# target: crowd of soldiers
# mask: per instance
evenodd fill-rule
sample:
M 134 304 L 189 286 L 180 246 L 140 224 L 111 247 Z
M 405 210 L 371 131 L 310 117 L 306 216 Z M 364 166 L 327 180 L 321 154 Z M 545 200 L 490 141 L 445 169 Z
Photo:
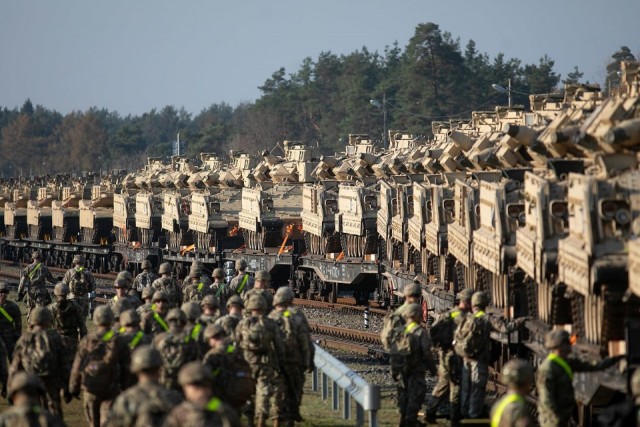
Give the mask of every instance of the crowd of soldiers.
M 261 271 L 249 276 L 245 260 L 236 262 L 237 275 L 227 284 L 222 269 L 216 268 L 210 279 L 199 262 L 194 262 L 187 278 L 181 284 L 172 274 L 172 264 L 162 263 L 156 277 L 148 260 L 142 264 L 143 271 L 135 278 L 127 271 L 120 272 L 114 282 L 115 296 L 94 310 L 91 331 L 86 326 L 95 289 L 95 281 L 80 255 L 73 258 L 73 266 L 55 286 L 53 302 L 46 288 L 46 282 L 56 282 L 36 251 L 32 263 L 24 270 L 18 291 L 19 302 L 26 296 L 28 327 L 23 332 L 19 305 L 7 299 L 9 292 L 6 283 L 0 283 L 0 377 L 3 385 L 2 394 L 12 402 L 10 409 L 0 415 L 0 425 L 63 425 L 63 399 L 67 404 L 74 398 L 82 399 L 85 419 L 92 426 L 236 426 L 244 416 L 247 425 L 261 427 L 271 420 L 273 426 L 291 426 L 302 419 L 300 411 L 305 375 L 313 366 L 313 350 L 307 321 L 303 313 L 292 307 L 294 293 L 289 287 L 281 287 L 272 294 L 269 272 Z
M 606 358 L 597 363 L 583 361 L 572 354 L 572 346 L 569 333 L 564 330 L 553 330 L 546 335 L 544 344 L 549 353 L 538 367 L 534 378 L 534 369 L 528 361 L 514 358 L 503 366 L 501 377 L 508 390 L 505 396 L 498 400 L 489 411 L 484 407 L 491 354 L 491 332 L 511 333 L 522 327 L 527 319 L 521 317 L 510 323 L 485 311 L 489 303 L 488 294 L 465 289 L 457 295 L 457 306 L 440 316 L 428 330 L 421 326 L 423 315 L 420 303 L 422 291 L 416 283 L 404 289 L 405 303 L 385 318 L 381 337 L 384 345 L 391 355 L 392 374 L 397 383 L 399 426 L 418 426 L 435 423 L 440 408 L 447 405 L 451 426 L 460 425 L 463 419 L 489 419 L 491 427 L 522 426 L 564 427 L 571 425 L 575 404 L 573 381 L 574 373 L 604 370 L 616 364 L 623 356 Z M 602 425 L 640 426 L 640 368 L 634 372 L 631 382 L 635 402 L 627 402 L 619 412 L 616 423 L 605 421 L 605 414 L 600 417 Z M 426 388 L 425 376 L 428 370 L 437 375 L 437 382 L 427 402 L 424 423 L 419 418 L 419 412 L 426 399 Z M 537 395 L 537 420 L 529 411 L 527 396 L 535 384 Z

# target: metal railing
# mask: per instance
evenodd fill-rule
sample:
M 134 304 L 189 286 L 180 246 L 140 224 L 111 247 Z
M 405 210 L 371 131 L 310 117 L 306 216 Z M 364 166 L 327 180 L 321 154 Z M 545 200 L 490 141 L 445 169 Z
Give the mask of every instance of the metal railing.
M 378 427 L 377 412 L 380 408 L 380 387 L 368 383 L 348 367 L 319 346 L 315 344 L 314 369 L 312 375 L 312 390 L 317 392 L 321 386 L 322 398 L 325 402 L 329 396 L 329 380 L 331 384 L 332 409 L 337 412 L 340 408 L 340 396 L 339 389 L 342 389 L 343 419 L 351 419 L 351 400 L 356 401 L 356 426 L 364 426 L 364 412 L 368 412 L 368 426 L 373 427 Z

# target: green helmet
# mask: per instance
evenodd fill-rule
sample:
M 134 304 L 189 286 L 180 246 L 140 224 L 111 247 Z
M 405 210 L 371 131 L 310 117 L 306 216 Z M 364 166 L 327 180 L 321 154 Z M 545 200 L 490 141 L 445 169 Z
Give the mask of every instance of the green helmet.
M 53 316 L 51 312 L 47 308 L 41 307 L 35 307 L 31 312 L 29 318 L 29 326 L 39 325 L 41 326 L 53 323 Z
M 418 317 L 422 317 L 422 306 L 419 304 L 414 303 L 407 305 L 403 311 L 402 312 L 402 316 L 406 319 Z
M 114 288 L 123 288 L 127 289 L 131 286 L 129 286 L 129 282 L 126 279 L 122 278 L 117 278 L 114 282 Z
M 191 265 L 190 268 L 192 270 L 202 270 L 204 264 L 199 260 L 194 260 Z
M 212 277 L 217 278 L 223 278 L 225 277 L 224 270 L 221 268 L 215 268 L 213 272 Z
M 143 345 L 136 349 L 131 356 L 131 373 L 138 373 L 145 370 L 160 369 L 163 364 L 163 360 L 159 351 L 148 345 Z
M 150 261 L 149 260 L 145 260 L 141 263 L 141 267 L 144 271 L 146 269 L 151 269 L 152 267 L 152 265 Z
M 415 283 L 411 283 L 404 287 L 403 294 L 405 298 L 411 296 L 415 297 L 419 297 L 423 294 L 419 285 Z
M 114 318 L 119 320 L 121 314 L 126 311 L 134 308 L 131 303 L 127 298 L 120 298 L 114 304 L 113 303 L 111 308 Z
M 203 335 L 205 340 L 209 340 L 210 338 L 218 336 L 222 334 L 226 334 L 224 329 L 220 324 L 216 323 L 212 324 L 210 324 L 206 327 Z
M 187 323 L 187 318 L 184 312 L 181 310 L 177 308 L 172 308 L 168 313 L 164 319 L 168 322 L 177 322 L 183 325 Z
M 68 285 L 62 282 L 59 283 L 54 286 L 54 295 L 57 296 L 67 296 L 69 293 L 69 289 Z
M 246 309 L 249 310 L 261 310 L 262 312 L 266 311 L 267 307 L 267 305 L 266 301 L 264 297 L 260 295 L 255 294 L 250 297 L 248 302 L 246 304 Z
M 181 386 L 192 385 L 210 385 L 213 380 L 213 376 L 211 370 L 206 368 L 201 362 L 196 361 L 185 364 L 181 369 L 178 376 L 178 381 Z
M 164 263 L 162 263 L 159 268 L 159 273 L 162 274 L 171 274 L 172 272 L 172 266 L 170 263 L 166 262 Z
M 226 304 L 227 307 L 230 307 L 232 305 L 236 305 L 241 307 L 244 308 L 244 302 L 240 296 L 238 295 L 234 295 L 230 297 Z
M 507 386 L 520 387 L 524 386 L 528 384 L 532 385 L 534 380 L 533 375 L 533 369 L 531 365 L 525 361 L 520 359 L 511 359 L 503 368 L 502 373 L 503 381 Z
M 111 326 L 114 321 L 114 315 L 111 309 L 107 305 L 103 305 L 97 307 L 94 312 L 93 317 L 93 321 L 95 325 L 100 326 Z
M 74 255 L 72 263 L 75 265 L 80 265 L 84 264 L 85 260 L 83 255 L 79 254 L 75 254 L 77 255 Z
M 632 376 L 631 381 L 631 387 L 632 395 L 637 399 L 640 395 L 640 368 L 636 368 Z
M 142 297 L 143 299 L 152 298 L 154 294 L 155 290 L 155 289 L 149 286 L 150 287 L 147 287 L 143 288 L 142 293 Z
M 292 290 L 287 286 L 283 286 L 278 288 L 275 294 L 273 302 L 274 305 L 284 304 L 288 304 L 292 303 L 294 298 L 294 294 Z
M 187 302 L 181 305 L 181 311 L 185 313 L 186 317 L 189 321 L 194 321 L 198 319 L 202 313 L 200 306 L 195 302 Z
M 471 303 L 473 307 L 478 307 L 482 309 L 487 307 L 489 303 L 489 297 L 487 293 L 483 291 L 479 291 L 474 293 L 471 299 Z
M 235 269 L 241 271 L 245 270 L 247 268 L 247 264 L 246 260 L 242 259 L 238 260 L 236 260 L 235 265 Z
M 136 310 L 132 309 L 128 309 L 121 312 L 119 322 L 123 326 L 132 326 L 139 325 L 141 320 L 139 315 Z
M 42 260 L 42 254 L 38 251 L 34 251 L 32 254 L 32 259 L 37 260 Z
M 460 302 L 463 302 L 469 304 L 471 303 L 474 292 L 471 288 L 466 288 L 464 289 L 458 293 L 457 298 Z
M 160 290 L 159 291 L 155 291 L 152 298 L 152 302 L 163 301 L 169 302 L 169 296 L 167 292 Z
M 28 373 L 24 371 L 20 371 L 11 376 L 11 379 L 8 386 L 8 396 L 10 400 L 18 391 L 28 389 L 32 390 L 38 393 L 44 393 L 45 391 L 43 384 L 39 376 L 32 373 Z
M 212 307 L 217 308 L 219 307 L 219 303 L 217 299 L 214 295 L 209 294 L 204 297 L 200 303 L 201 307 L 208 306 Z
M 120 279 L 123 279 L 129 283 L 131 283 L 133 282 L 133 278 L 131 274 L 128 270 L 125 270 L 121 271 L 117 274 L 116 281 Z
M 270 273 L 268 271 L 264 270 L 260 270 L 255 273 L 255 280 L 266 281 L 270 281 L 271 279 Z
M 550 350 L 557 349 L 566 344 L 570 344 L 570 336 L 568 332 L 564 330 L 554 330 L 547 333 L 545 337 L 545 347 Z

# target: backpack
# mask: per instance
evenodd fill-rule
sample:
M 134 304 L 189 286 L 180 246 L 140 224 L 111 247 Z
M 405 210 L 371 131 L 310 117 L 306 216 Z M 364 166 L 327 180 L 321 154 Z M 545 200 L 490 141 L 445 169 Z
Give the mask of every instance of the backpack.
M 454 332 L 454 349 L 457 355 L 468 358 L 475 358 L 478 354 L 479 350 L 486 344 L 484 342 L 487 338 L 483 332 L 482 317 L 476 314 L 465 315 Z
M 408 326 L 402 325 L 395 328 L 393 334 L 394 339 L 389 349 L 390 359 L 390 363 L 392 375 L 403 374 L 406 372 L 408 363 L 408 358 L 411 353 L 411 333 L 414 329 L 407 330 Z
M 267 329 L 264 323 L 264 319 L 261 317 L 252 317 L 247 319 L 247 324 L 243 333 L 246 337 L 246 349 L 252 352 L 267 354 L 270 348 L 269 334 L 267 333 Z
M 46 331 L 42 331 L 35 333 L 26 333 L 25 345 L 22 350 L 22 358 L 25 371 L 40 376 L 46 376 L 52 374 L 52 370 L 56 369 L 55 364 L 54 355 L 49 342 L 49 337 Z
M 232 407 L 239 407 L 246 403 L 255 393 L 256 383 L 252 375 L 250 366 L 237 349 L 233 349 L 230 354 L 223 378 L 225 400 L 229 402 Z
M 453 346 L 454 333 L 456 328 L 455 317 L 463 315 L 460 311 L 446 312 L 432 325 L 429 331 L 432 342 L 434 347 L 442 349 L 449 349 Z
M 84 270 L 80 270 L 74 269 L 73 275 L 69 281 L 69 288 L 72 293 L 77 297 L 85 297 L 88 292 L 88 281 L 85 274 Z
M 405 326 L 401 315 L 397 315 L 393 312 L 388 312 L 385 316 L 383 320 L 383 324 L 381 332 L 381 340 L 385 351 L 390 352 L 392 346 L 396 339 L 396 335 L 398 331 L 402 331 Z
M 163 425 L 167 416 L 172 410 L 175 404 L 175 402 L 168 401 L 165 396 L 166 392 L 164 389 L 154 389 L 148 390 L 148 394 L 137 409 L 136 413 L 137 417 L 134 426 L 137 427 L 146 427 Z
M 86 391 L 99 397 L 105 397 L 112 394 L 119 378 L 118 367 L 114 350 L 116 337 L 111 331 L 102 336 L 93 335 L 88 337 L 87 354 L 82 371 L 82 386 Z
M 158 345 L 158 349 L 162 356 L 163 360 L 163 368 L 164 378 L 176 378 L 181 367 L 192 359 L 189 356 L 189 346 L 193 345 L 184 337 L 189 337 L 189 335 L 181 334 L 167 333 Z

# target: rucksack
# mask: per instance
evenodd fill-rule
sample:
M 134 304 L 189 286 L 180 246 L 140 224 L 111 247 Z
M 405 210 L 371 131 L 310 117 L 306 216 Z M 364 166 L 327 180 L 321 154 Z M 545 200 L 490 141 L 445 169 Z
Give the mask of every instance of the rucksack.
M 162 356 L 163 360 L 163 367 L 164 377 L 176 378 L 181 367 L 186 363 L 191 361 L 188 355 L 188 346 L 194 345 L 187 340 L 188 335 L 171 333 L 167 333 L 158 345 L 158 350 Z
M 33 373 L 39 376 L 46 376 L 52 374 L 52 370 L 56 370 L 54 356 L 49 341 L 49 337 L 46 330 L 41 332 L 31 333 L 25 332 L 26 337 L 22 355 L 23 364 L 26 372 Z
M 252 375 L 250 366 L 237 349 L 232 347 L 228 352 L 228 365 L 226 366 L 223 380 L 224 386 L 224 394 L 227 401 L 234 407 L 239 407 L 246 403 L 255 393 L 256 383 Z
M 394 338 L 389 350 L 390 358 L 390 363 L 392 375 L 402 374 L 406 372 L 408 365 L 408 358 L 411 353 L 411 334 L 415 328 L 420 326 L 414 323 L 409 325 L 401 325 L 394 329 L 393 336 Z
M 168 402 L 164 394 L 166 390 L 154 388 L 155 389 L 147 390 L 148 394 L 140 405 L 136 412 L 137 417 L 134 426 L 137 427 L 146 427 L 163 425 L 167 416 L 173 409 L 175 402 Z
M 87 354 L 82 371 L 82 386 L 86 391 L 99 397 L 106 396 L 112 394 L 119 378 L 115 352 L 114 349 L 116 337 L 111 330 L 102 336 L 93 335 L 88 337 Z
M 84 270 L 80 270 L 74 269 L 73 275 L 69 281 L 69 288 L 72 293 L 78 297 L 85 297 L 88 292 L 88 281 L 86 277 Z
M 261 317 L 253 317 L 249 318 L 243 334 L 247 337 L 246 349 L 255 353 L 267 353 L 270 347 L 269 336 L 267 329 L 264 323 L 264 319 Z
M 456 327 L 455 318 L 463 314 L 459 311 L 454 311 L 450 312 L 447 312 L 432 325 L 429 331 L 432 342 L 435 347 L 442 349 L 450 349 L 453 344 L 454 334 Z
M 483 332 L 482 317 L 483 315 L 479 313 L 465 315 L 457 327 L 454 334 L 454 349 L 457 355 L 473 359 L 477 356 L 479 351 L 485 344 L 484 342 L 487 338 Z
M 385 316 L 383 320 L 383 324 L 381 332 L 381 340 L 385 351 L 389 352 L 395 340 L 395 336 L 398 331 L 402 331 L 404 327 L 402 316 L 394 314 L 394 312 L 388 312 Z

